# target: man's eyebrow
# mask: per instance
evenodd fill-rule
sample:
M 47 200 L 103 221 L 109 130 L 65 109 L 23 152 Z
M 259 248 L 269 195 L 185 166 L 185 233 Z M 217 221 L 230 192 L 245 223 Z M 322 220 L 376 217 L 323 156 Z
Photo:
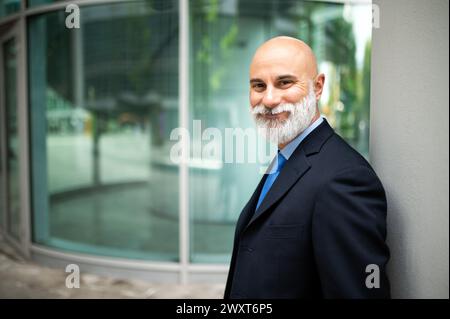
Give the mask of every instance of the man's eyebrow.
M 256 78 L 252 78 L 254 79 L 250 79 L 250 84 L 255 83 L 260 83 L 265 82 L 263 80 Z
M 296 79 L 296 76 L 288 74 L 284 75 L 281 75 L 277 77 L 277 80 L 285 80 L 289 79 L 293 80 Z
M 290 74 L 287 74 L 283 75 L 277 76 L 277 81 L 284 80 L 295 80 L 298 78 L 295 76 Z M 265 82 L 261 79 L 257 78 L 254 78 L 250 80 L 250 84 L 257 83 L 263 83 Z

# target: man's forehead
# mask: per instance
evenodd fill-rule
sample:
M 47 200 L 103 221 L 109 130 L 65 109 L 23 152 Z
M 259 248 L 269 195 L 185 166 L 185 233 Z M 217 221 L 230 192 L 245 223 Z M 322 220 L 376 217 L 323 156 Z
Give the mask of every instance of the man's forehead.
M 311 49 L 303 42 L 291 38 L 279 37 L 268 41 L 258 48 L 252 60 L 250 67 L 250 77 L 268 75 L 272 76 L 290 73 L 298 75 L 305 74 L 312 76 L 316 75 L 317 69 L 315 57 Z
M 295 76 L 298 78 L 311 77 L 315 76 L 316 69 L 315 62 L 305 59 L 302 54 L 288 58 L 284 56 L 274 56 L 258 58 L 253 60 L 250 66 L 250 79 L 255 78 L 266 78 L 264 77 L 274 78 L 287 74 Z
M 250 77 L 278 77 L 284 75 L 290 75 L 299 77 L 301 75 L 307 72 L 307 67 L 305 63 L 298 57 L 294 57 L 290 59 L 287 59 L 281 56 L 277 57 L 271 57 L 260 59 L 255 59 L 252 63 L 250 69 Z

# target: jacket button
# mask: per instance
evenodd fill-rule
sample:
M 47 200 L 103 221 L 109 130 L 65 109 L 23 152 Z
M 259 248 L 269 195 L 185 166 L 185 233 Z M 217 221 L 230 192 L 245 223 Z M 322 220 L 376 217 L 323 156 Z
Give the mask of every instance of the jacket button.
M 249 247 L 247 249 L 248 252 L 253 252 L 253 249 Z

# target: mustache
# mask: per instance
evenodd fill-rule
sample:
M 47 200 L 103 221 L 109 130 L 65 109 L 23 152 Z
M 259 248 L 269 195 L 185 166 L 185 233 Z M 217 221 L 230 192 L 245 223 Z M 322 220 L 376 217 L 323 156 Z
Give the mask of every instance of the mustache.
M 266 107 L 265 105 L 261 104 L 256 105 L 256 106 L 251 109 L 251 113 L 254 115 L 275 115 L 284 112 L 288 112 L 292 113 L 295 109 L 295 105 L 290 103 L 283 103 L 273 108 Z

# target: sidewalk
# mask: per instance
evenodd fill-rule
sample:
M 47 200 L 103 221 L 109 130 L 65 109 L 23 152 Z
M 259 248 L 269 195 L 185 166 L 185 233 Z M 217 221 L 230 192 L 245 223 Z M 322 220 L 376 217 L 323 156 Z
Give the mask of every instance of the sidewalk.
M 25 260 L 19 255 L 6 243 L 0 235 L 0 298 L 152 298 L 182 298 L 213 298 L 211 299 L 222 298 L 224 288 L 222 284 L 213 284 L 209 285 L 203 284 L 178 285 L 170 284 L 154 284 L 143 281 L 115 279 L 91 274 L 80 274 L 80 288 L 66 289 L 65 282 L 67 274 L 63 271 L 40 266 L 33 262 Z

